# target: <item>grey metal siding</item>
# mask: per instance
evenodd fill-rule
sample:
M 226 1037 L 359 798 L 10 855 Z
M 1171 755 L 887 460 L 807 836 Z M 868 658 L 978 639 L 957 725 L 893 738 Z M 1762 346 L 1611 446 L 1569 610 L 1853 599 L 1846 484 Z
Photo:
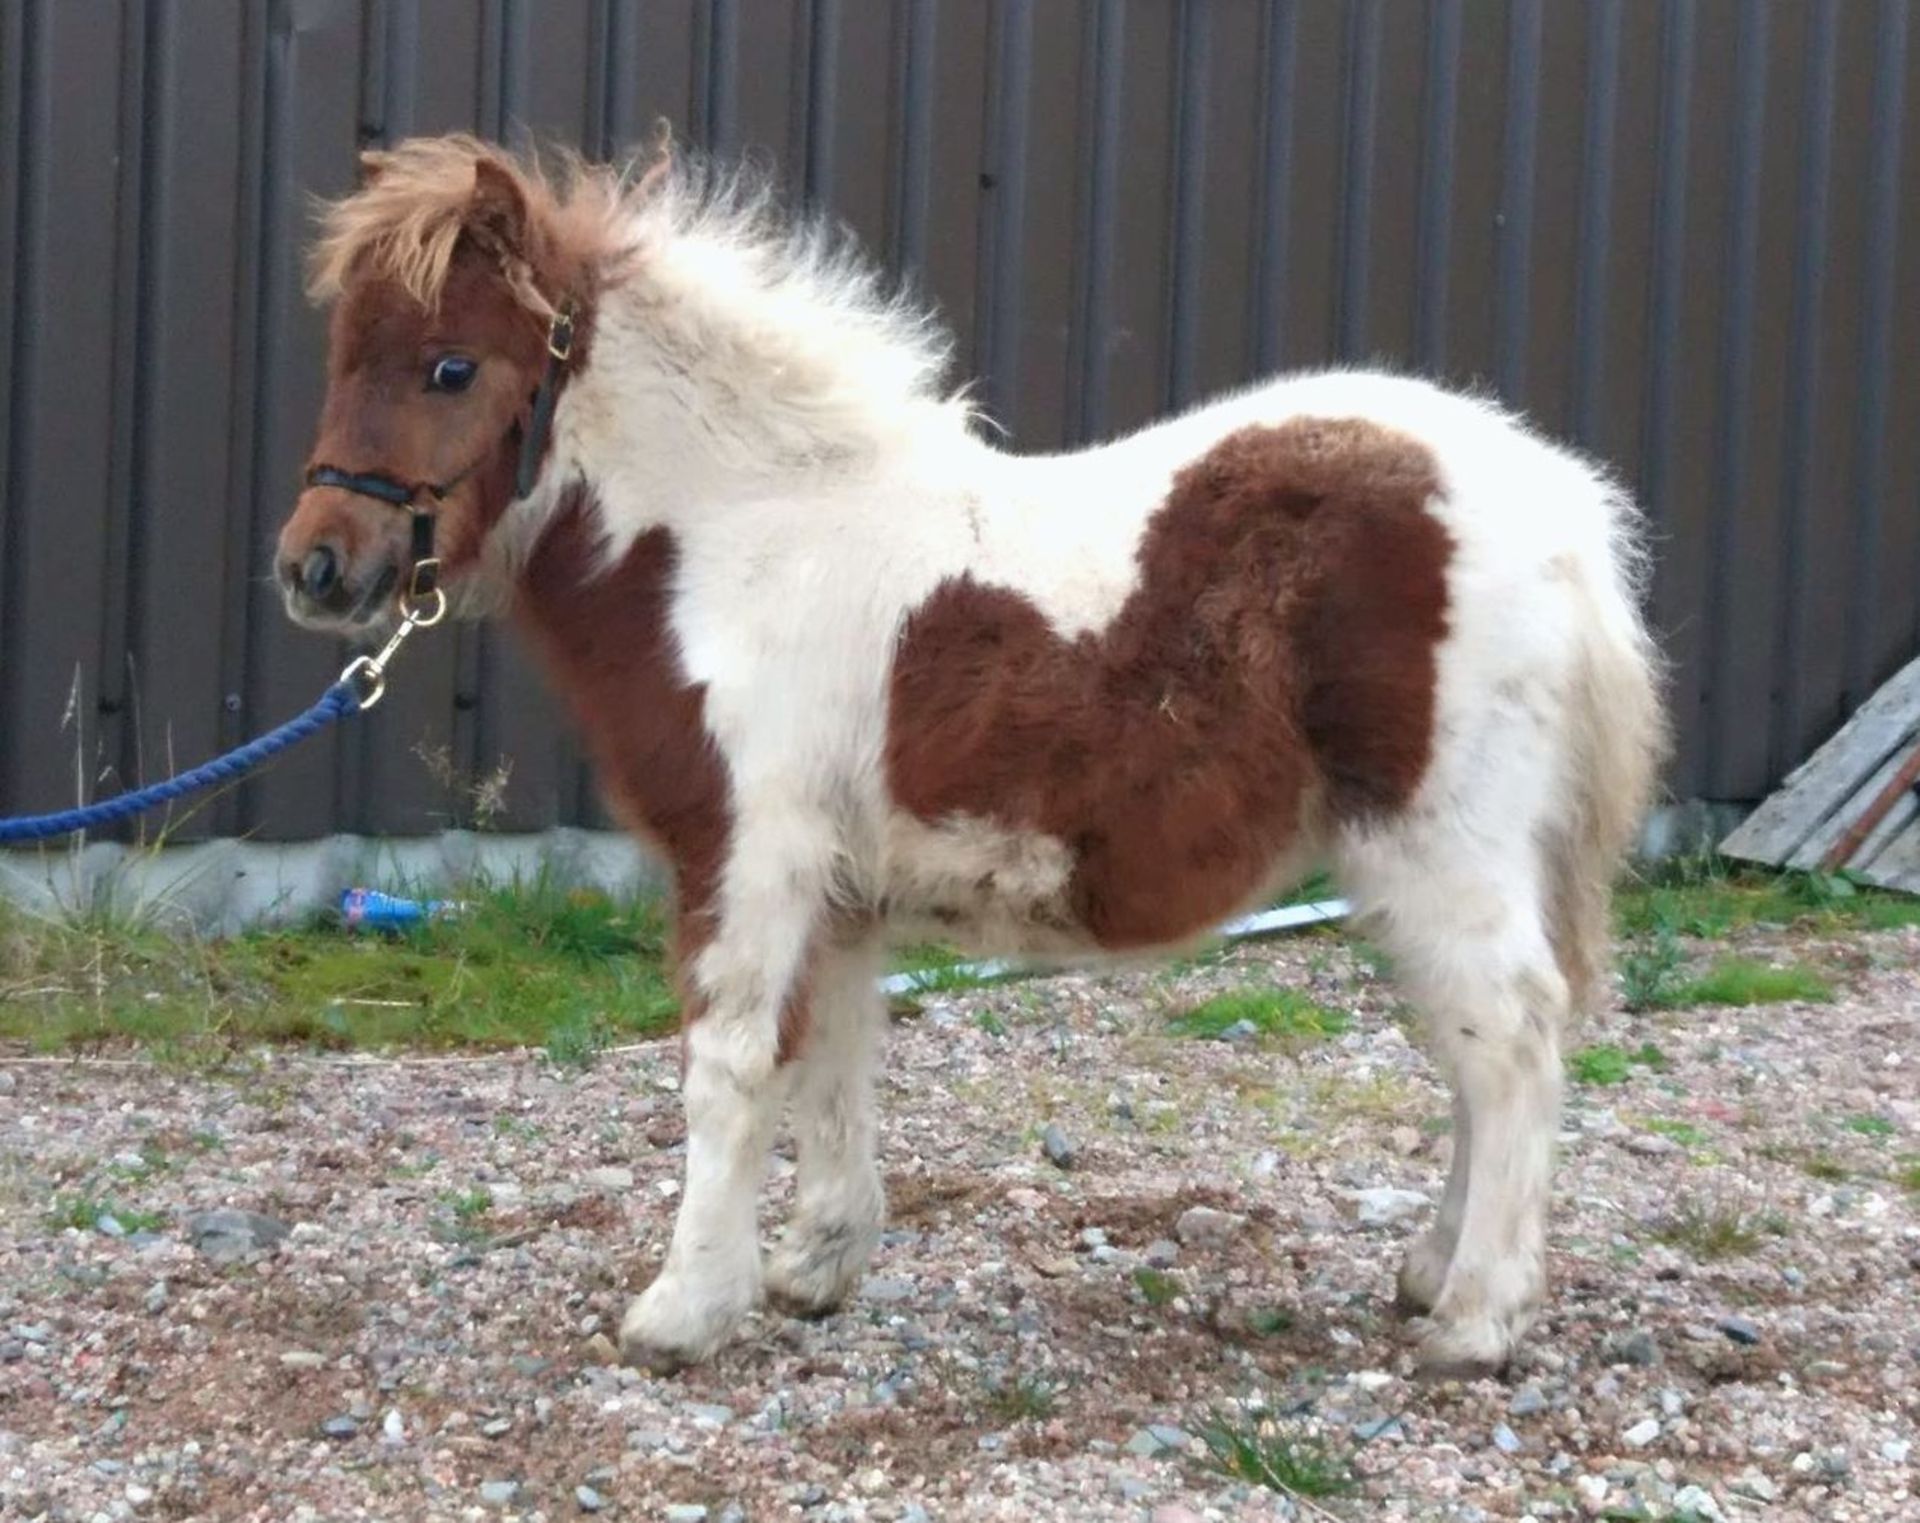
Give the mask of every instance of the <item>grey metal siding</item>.
M 0 0 L 0 812 L 49 807 L 208 755 L 301 707 L 342 662 L 340 648 L 287 626 L 262 575 L 318 409 L 323 325 L 300 291 L 309 196 L 348 189 L 360 146 L 453 127 L 616 154 L 665 117 L 691 142 L 775 164 L 795 199 L 841 216 L 956 329 L 960 364 L 1025 449 L 1096 440 L 1278 367 L 1381 360 L 1494 390 L 1614 465 L 1641 495 L 1658 533 L 1653 611 L 1674 664 L 1678 795 L 1756 798 L 1920 644 L 1920 48 L 1907 0 L 463 0 Z M 392 702 L 192 816 L 181 833 L 428 832 L 455 807 L 420 755 L 442 750 L 472 773 L 512 760 L 507 829 L 604 821 L 578 750 L 510 636 L 466 628 L 411 647 Z

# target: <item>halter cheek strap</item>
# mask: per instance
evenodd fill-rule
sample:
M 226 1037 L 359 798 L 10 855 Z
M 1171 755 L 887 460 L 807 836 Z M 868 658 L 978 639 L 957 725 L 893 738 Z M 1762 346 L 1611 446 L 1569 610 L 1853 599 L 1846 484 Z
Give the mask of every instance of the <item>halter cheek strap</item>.
M 411 512 L 411 562 L 406 596 L 417 602 L 430 598 L 437 588 L 441 564 L 434 551 L 436 513 L 419 505 L 423 493 L 438 504 L 479 466 L 477 461 L 444 482 L 410 484 L 380 472 L 349 472 L 327 464 L 315 464 L 306 474 L 308 486 L 332 486 Z M 547 339 L 547 366 L 532 399 L 531 417 L 522 440 L 515 475 L 515 500 L 531 493 L 548 443 L 560 384 L 574 345 L 576 318 L 572 303 L 564 303 L 552 318 Z

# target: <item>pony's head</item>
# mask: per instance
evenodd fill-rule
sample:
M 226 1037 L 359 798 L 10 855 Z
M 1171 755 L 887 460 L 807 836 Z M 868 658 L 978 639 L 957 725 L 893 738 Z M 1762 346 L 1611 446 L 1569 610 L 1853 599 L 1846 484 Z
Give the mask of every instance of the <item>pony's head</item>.
M 482 562 L 489 537 L 540 470 L 547 447 L 542 405 L 584 359 L 607 219 L 592 212 L 615 192 L 585 171 L 576 172 L 564 198 L 539 174 L 475 138 L 455 136 L 410 142 L 363 158 L 362 188 L 327 208 L 313 266 L 312 290 L 332 304 L 326 396 L 304 489 L 279 538 L 276 571 L 291 616 L 310 627 L 339 628 L 381 620 L 403 594 L 429 535 L 444 578 L 456 585 Z

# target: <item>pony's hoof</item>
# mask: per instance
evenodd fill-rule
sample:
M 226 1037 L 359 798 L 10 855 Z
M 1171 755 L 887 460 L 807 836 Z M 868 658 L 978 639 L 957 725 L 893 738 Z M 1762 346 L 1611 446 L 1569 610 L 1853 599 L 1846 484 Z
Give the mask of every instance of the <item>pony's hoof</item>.
M 1398 1315 L 1408 1319 L 1429 1315 L 1439 1303 L 1452 1255 L 1452 1245 L 1430 1231 L 1417 1240 L 1409 1250 L 1398 1274 L 1394 1307 Z
M 737 1297 L 701 1297 L 688 1294 L 664 1275 L 629 1305 L 622 1320 L 619 1341 L 622 1363 L 660 1375 L 671 1375 L 708 1358 L 727 1340 L 745 1314 L 746 1304 Z
M 1419 1375 L 1428 1380 L 1456 1380 L 1467 1381 L 1500 1377 L 1510 1365 L 1515 1340 L 1494 1318 L 1479 1318 L 1455 1322 L 1432 1322 L 1419 1345 L 1415 1360 Z
M 773 1249 L 765 1271 L 765 1286 L 769 1300 L 783 1311 L 806 1320 L 820 1320 L 840 1309 L 853 1294 L 879 1235 L 877 1227 L 844 1225 L 825 1230 L 793 1230 Z

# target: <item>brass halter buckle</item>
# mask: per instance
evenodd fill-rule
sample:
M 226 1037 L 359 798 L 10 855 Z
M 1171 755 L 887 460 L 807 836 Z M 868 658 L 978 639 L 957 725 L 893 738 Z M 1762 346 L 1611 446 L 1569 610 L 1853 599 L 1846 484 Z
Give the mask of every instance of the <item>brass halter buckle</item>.
M 386 668 L 415 629 L 430 628 L 442 621 L 447 612 L 447 600 L 444 592 L 436 586 L 425 601 L 417 601 L 409 594 L 401 599 L 402 621 L 378 652 L 371 656 L 362 655 L 351 662 L 342 670 L 339 681 L 353 686 L 358 694 L 360 710 L 364 711 L 375 707 L 384 695 Z

